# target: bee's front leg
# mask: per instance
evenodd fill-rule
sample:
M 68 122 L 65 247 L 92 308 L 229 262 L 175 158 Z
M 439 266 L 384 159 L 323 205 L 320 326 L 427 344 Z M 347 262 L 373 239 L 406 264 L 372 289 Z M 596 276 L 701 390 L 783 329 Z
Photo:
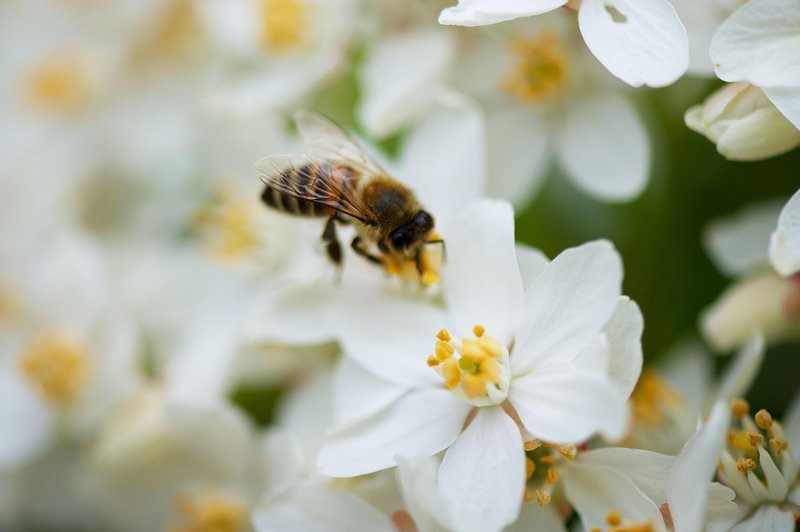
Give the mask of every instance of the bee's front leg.
M 331 216 L 327 221 L 323 232 L 321 238 L 326 245 L 326 250 L 329 257 L 337 267 L 342 265 L 342 252 L 340 243 L 336 234 L 336 216 Z
M 355 236 L 351 243 L 351 248 L 359 255 L 363 257 L 373 263 L 379 265 L 383 265 L 383 260 L 379 257 L 375 255 L 369 253 L 363 246 L 363 241 L 360 236 Z

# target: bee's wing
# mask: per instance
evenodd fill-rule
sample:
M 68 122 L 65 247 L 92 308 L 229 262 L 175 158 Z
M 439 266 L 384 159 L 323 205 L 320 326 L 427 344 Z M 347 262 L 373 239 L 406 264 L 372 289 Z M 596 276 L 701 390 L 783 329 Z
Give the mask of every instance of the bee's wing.
M 264 184 L 284 194 L 322 206 L 326 206 L 362 222 L 367 224 L 368 214 L 361 206 L 354 193 L 354 186 L 360 176 L 346 173 L 332 164 L 318 160 L 304 154 L 294 155 L 271 155 L 258 160 L 254 166 L 255 173 Z M 303 185 L 294 180 L 285 178 L 288 172 L 301 172 L 308 177 Z
M 296 126 L 308 149 L 311 156 L 350 166 L 362 173 L 367 178 L 373 175 L 386 175 L 380 164 L 363 150 L 356 139 L 330 120 L 321 114 L 304 110 L 299 110 L 294 115 Z

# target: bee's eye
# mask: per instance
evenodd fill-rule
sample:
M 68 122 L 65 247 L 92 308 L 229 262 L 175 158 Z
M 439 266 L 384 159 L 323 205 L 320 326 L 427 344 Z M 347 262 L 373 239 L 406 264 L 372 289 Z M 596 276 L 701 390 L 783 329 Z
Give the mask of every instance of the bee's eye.
M 425 211 L 420 211 L 417 215 L 414 220 L 414 224 L 426 231 L 433 227 L 434 224 L 432 216 Z

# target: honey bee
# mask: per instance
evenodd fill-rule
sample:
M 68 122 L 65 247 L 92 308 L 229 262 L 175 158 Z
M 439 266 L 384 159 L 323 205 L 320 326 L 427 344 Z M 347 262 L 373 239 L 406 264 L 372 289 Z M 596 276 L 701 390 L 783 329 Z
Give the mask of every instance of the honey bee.
M 265 186 L 261 199 L 267 206 L 290 215 L 327 218 L 321 238 L 325 244 L 328 257 L 338 266 L 342 264 L 342 249 L 337 234 L 337 224 L 353 223 L 357 231 L 350 247 L 359 255 L 389 271 L 412 260 L 421 279 L 425 270 L 423 251 L 425 244 L 445 244 L 434 232 L 434 220 L 431 214 L 424 210 L 411 189 L 388 175 L 375 160 L 364 151 L 353 137 L 322 115 L 306 111 L 298 111 L 295 116 L 297 128 L 308 149 L 308 154 L 266 156 L 255 163 L 254 170 Z

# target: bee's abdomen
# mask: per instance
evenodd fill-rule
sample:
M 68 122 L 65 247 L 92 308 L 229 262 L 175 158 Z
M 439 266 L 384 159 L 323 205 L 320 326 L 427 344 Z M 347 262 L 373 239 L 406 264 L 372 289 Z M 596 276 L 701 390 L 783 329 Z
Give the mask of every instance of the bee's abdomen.
M 318 167 L 303 166 L 299 168 L 293 168 L 285 171 L 277 178 L 275 184 L 267 184 L 261 196 L 265 204 L 279 211 L 292 215 L 313 217 L 314 216 L 328 216 L 333 213 L 333 209 L 315 202 L 310 198 L 321 197 L 325 191 L 317 191 L 316 187 L 325 187 L 325 180 L 320 178 L 319 172 L 324 170 Z M 283 190 L 293 190 L 295 194 L 289 194 Z

